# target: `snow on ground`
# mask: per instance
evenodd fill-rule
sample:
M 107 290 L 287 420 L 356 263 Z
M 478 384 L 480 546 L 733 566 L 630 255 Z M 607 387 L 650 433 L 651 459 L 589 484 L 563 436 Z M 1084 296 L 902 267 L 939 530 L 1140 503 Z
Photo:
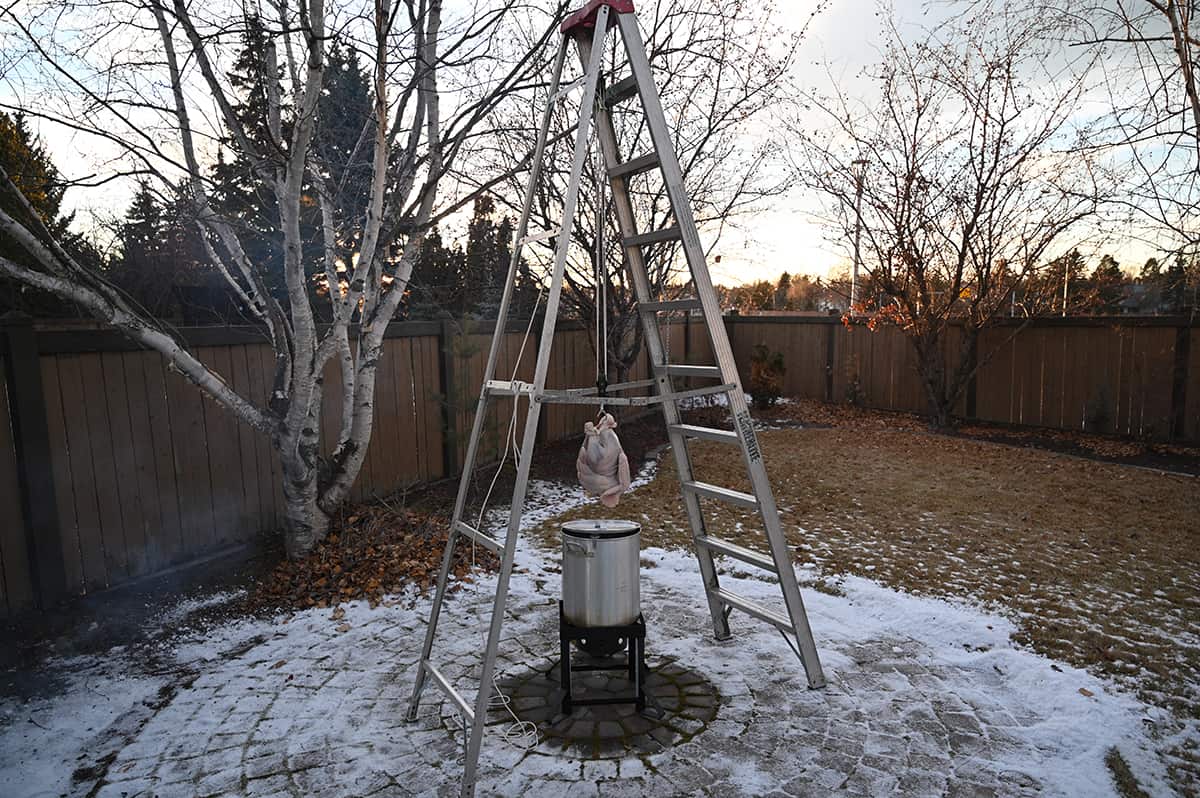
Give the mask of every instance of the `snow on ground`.
M 845 579 L 841 595 L 805 590 L 806 603 L 830 685 L 809 692 L 799 663 L 775 630 L 735 612 L 733 641 L 716 642 L 692 554 L 649 549 L 642 589 L 651 664 L 667 657 L 707 675 L 723 698 L 715 720 L 688 743 L 647 756 L 583 763 L 543 744 L 529 753 L 490 733 L 485 739 L 479 788 L 482 795 L 671 795 L 938 794 L 954 786 L 1002 795 L 1115 795 L 1103 759 L 1110 747 L 1118 748 L 1152 795 L 1171 794 L 1146 728 L 1163 714 L 1087 673 L 1013 646 L 1009 621 L 968 606 L 906 595 L 862 578 Z M 456 719 L 433 684 L 426 689 L 418 723 L 402 722 L 430 602 L 409 593 L 373 609 L 355 602 L 336 623 L 324 609 L 273 619 L 239 619 L 210 630 L 189 632 L 177 612 L 162 616 L 183 627 L 170 652 L 174 670 L 149 676 L 124 652 L 67 663 L 73 675 L 59 694 L 32 702 L 0 701 L 0 796 L 89 795 L 97 779 L 71 773 L 109 749 L 114 754 L 94 795 L 432 795 L 455 791 L 461 765 Z M 499 669 L 510 675 L 556 657 L 557 556 L 527 545 L 520 549 Z M 467 696 L 484 638 L 494 578 L 488 576 L 449 599 L 435 656 Z M 581 501 L 576 489 L 534 482 L 527 523 L 549 518 Z M 724 586 L 765 603 L 778 603 L 777 586 L 731 569 L 722 577 Z M 802 585 L 816 575 L 801 568 Z

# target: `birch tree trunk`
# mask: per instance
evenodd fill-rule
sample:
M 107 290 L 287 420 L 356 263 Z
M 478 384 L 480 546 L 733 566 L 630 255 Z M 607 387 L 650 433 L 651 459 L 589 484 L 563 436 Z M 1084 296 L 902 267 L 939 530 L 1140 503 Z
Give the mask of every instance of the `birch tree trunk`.
M 447 27 L 440 0 L 375 0 L 362 6 L 349 2 L 327 9 L 324 0 L 266 6 L 275 17 L 267 21 L 235 7 L 200 7 L 181 0 L 138 0 L 120 10 L 102 0 L 87 0 L 62 12 L 75 24 L 40 28 L 38 8 L 0 8 L 0 22 L 26 44 L 25 69 L 45 86 L 23 109 L 29 116 L 88 135 L 121 153 L 104 180 L 153 179 L 164 194 L 185 200 L 209 263 L 273 348 L 274 371 L 269 399 L 258 406 L 199 361 L 166 326 L 147 314 L 98 272 L 72 259 L 7 174 L 0 170 L 0 191 L 13 200 L 14 214 L 0 209 L 0 231 L 31 255 L 35 266 L 0 258 L 0 274 L 68 299 L 164 357 L 202 391 L 270 440 L 282 464 L 286 551 L 292 557 L 303 556 L 324 538 L 360 473 L 373 430 L 377 373 L 387 326 L 396 316 L 426 232 L 509 175 L 500 173 L 475 190 L 461 190 L 463 170 L 480 175 L 476 152 L 488 139 L 496 110 L 521 98 L 543 66 L 556 20 L 498 1 Z M 372 112 L 347 163 L 331 163 L 313 142 L 321 126 L 327 48 L 335 36 L 360 48 L 371 67 Z M 248 256 L 246 224 L 223 215 L 211 194 L 212 141 L 223 141 L 248 168 L 247 180 L 270 191 L 278 214 L 269 233 L 282 251 L 283 288 L 271 290 L 265 265 Z M 227 53 L 237 48 L 239 28 L 263 25 L 266 44 L 261 53 L 262 118 L 253 129 L 235 110 L 244 99 L 228 78 Z M 328 455 L 320 450 L 321 407 L 333 391 L 341 395 L 340 427 Z M 369 188 L 358 208 L 343 202 L 350 161 L 370 166 Z M 515 38 L 518 31 L 534 47 L 514 54 L 478 45 L 481 40 Z M 319 216 L 319 241 L 305 240 L 306 214 Z M 327 323 L 317 324 L 316 301 L 328 302 Z M 438 187 L 449 179 L 457 188 L 450 199 L 440 197 Z M 442 82 L 449 77 L 450 109 L 442 109 Z M 331 363 L 340 377 L 330 385 L 323 378 Z M 49 2 L 42 10 L 57 18 L 60 9 Z

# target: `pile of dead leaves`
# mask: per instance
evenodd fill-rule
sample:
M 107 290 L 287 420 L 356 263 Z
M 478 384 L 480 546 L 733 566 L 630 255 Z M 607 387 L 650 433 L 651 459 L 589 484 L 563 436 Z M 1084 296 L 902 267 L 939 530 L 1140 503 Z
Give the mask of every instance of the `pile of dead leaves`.
M 260 607 L 289 608 L 331 607 L 347 601 L 364 600 L 375 606 L 387 595 L 398 593 L 411 585 L 424 592 L 435 583 L 446 543 L 448 520 L 444 515 L 417 512 L 411 509 L 394 509 L 385 505 L 361 505 L 348 509 L 334 524 L 334 528 L 309 556 L 298 560 L 283 559 L 260 581 L 250 602 Z M 452 590 L 472 580 L 472 553 L 469 545 L 458 545 L 454 552 Z M 477 548 L 474 554 L 475 566 L 492 571 L 499 566 L 492 552 Z

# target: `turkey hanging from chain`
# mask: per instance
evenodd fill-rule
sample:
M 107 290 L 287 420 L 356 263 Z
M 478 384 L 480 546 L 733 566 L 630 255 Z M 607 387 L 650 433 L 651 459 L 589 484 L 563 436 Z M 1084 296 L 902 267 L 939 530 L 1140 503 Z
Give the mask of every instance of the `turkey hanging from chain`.
M 616 507 L 623 493 L 629 489 L 631 481 L 629 463 L 615 431 L 617 424 L 614 418 L 601 404 L 596 421 L 584 423 L 584 438 L 577 460 L 577 475 L 585 492 L 598 497 L 605 507 Z M 598 395 L 603 398 L 608 389 L 608 330 L 607 307 L 608 284 L 604 246 L 605 201 L 600 182 L 597 178 L 594 276 L 596 363 L 596 383 Z M 598 150 L 595 175 L 603 174 L 602 154 Z
M 604 413 L 597 422 L 587 422 L 584 426 L 585 437 L 577 459 L 577 475 L 582 486 L 588 494 L 597 496 L 605 507 L 615 507 L 619 502 L 621 495 L 630 488 L 631 479 L 629 463 L 615 430 L 617 425 L 611 413 Z

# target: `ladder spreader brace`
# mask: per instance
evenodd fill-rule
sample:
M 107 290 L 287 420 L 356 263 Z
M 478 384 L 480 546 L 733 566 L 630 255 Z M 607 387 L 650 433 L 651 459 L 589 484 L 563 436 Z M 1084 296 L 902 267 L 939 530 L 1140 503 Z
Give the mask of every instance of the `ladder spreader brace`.
M 561 23 L 562 36 L 554 63 L 547 105 L 542 116 L 495 331 L 493 335 L 407 717 L 415 722 L 424 685 L 430 678 L 460 711 L 468 731 L 461 796 L 474 795 L 478 760 L 491 697 L 496 660 L 541 409 L 546 404 L 658 405 L 662 409 L 716 638 L 730 639 L 728 616 L 734 608 L 779 628 L 801 659 L 810 688 L 825 684 L 788 548 L 699 237 L 677 157 L 630 0 L 592 0 Z M 602 397 L 597 387 L 547 390 L 545 386 L 589 135 L 593 127 L 603 156 L 612 200 L 654 377 L 606 387 Z M 555 233 L 555 254 L 532 383 L 495 379 L 498 355 L 524 244 L 541 237 L 526 237 L 570 40 L 575 42 L 583 68 L 581 105 L 568 184 L 563 203 L 563 224 Z M 500 566 L 475 700 L 469 702 L 432 660 L 433 647 L 445 598 L 454 545 L 461 539 L 482 545 L 500 555 Z M 462 519 L 489 401 L 499 396 L 528 401 L 508 521 L 501 535 L 474 529 Z M 668 363 L 657 314 L 699 309 L 717 362 L 709 367 Z M 652 295 L 642 249 L 647 244 L 669 240 L 680 240 L 695 288 L 695 297 L 665 301 Z M 751 494 L 695 480 L 688 444 L 696 438 L 740 447 L 752 490 Z M 701 500 L 725 502 L 757 511 L 763 523 L 768 551 L 764 553 L 707 535 Z M 732 557 L 776 575 L 783 595 L 783 612 L 726 590 L 719 584 L 714 554 Z M 630 179 L 655 168 L 661 172 L 676 224 L 661 230 L 639 232 L 627 188 Z M 639 96 L 654 150 L 622 162 L 609 109 Z M 683 399 L 714 395 L 726 395 L 734 424 L 732 431 L 683 424 L 679 404 Z M 604 41 L 613 26 L 621 33 L 631 75 L 605 88 L 601 78 Z M 673 388 L 673 377 L 715 380 L 712 386 L 682 390 Z M 620 395 L 641 389 L 654 389 L 653 395 Z

